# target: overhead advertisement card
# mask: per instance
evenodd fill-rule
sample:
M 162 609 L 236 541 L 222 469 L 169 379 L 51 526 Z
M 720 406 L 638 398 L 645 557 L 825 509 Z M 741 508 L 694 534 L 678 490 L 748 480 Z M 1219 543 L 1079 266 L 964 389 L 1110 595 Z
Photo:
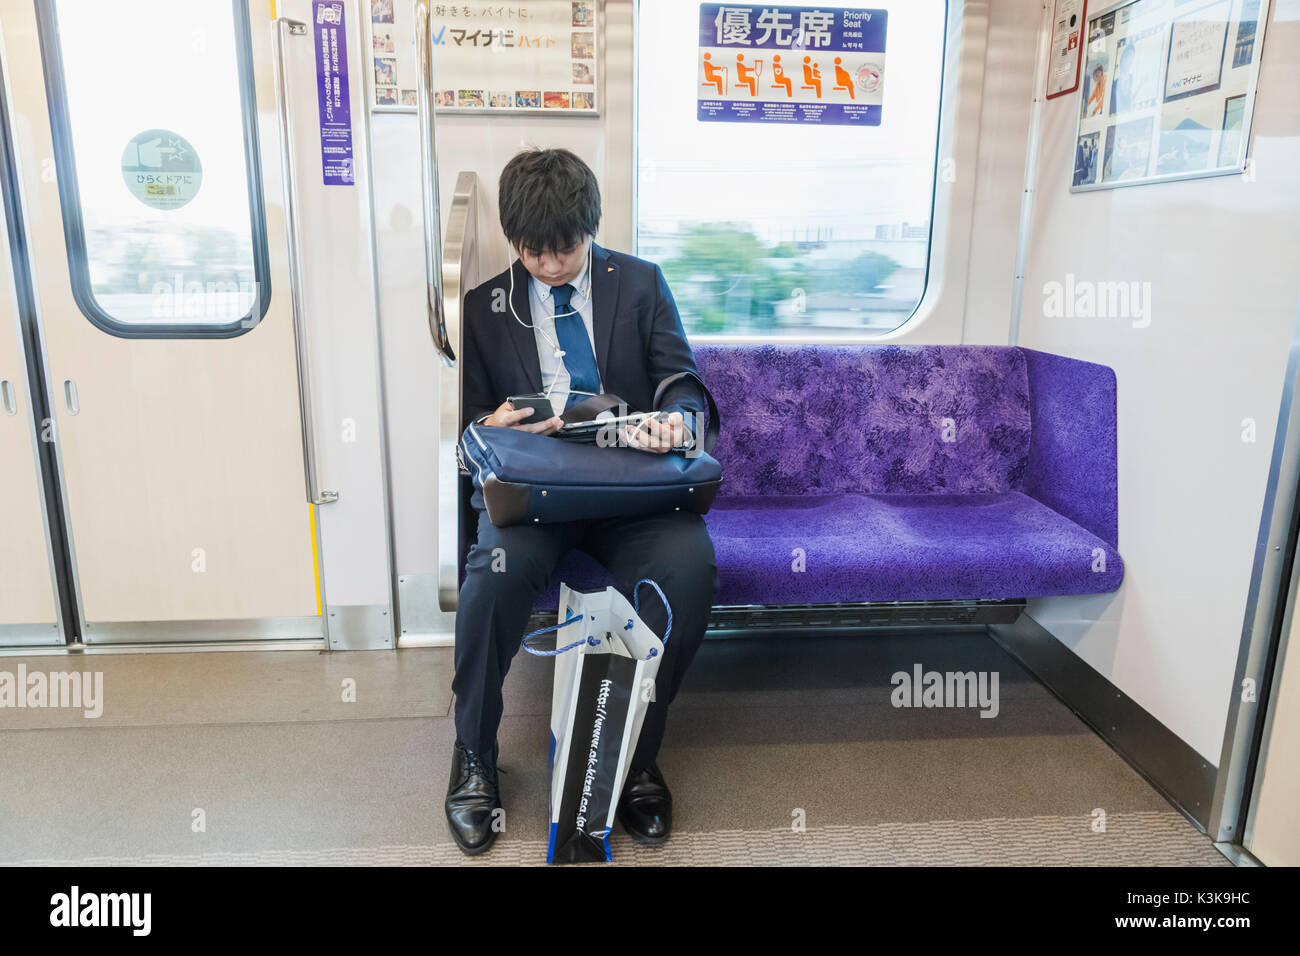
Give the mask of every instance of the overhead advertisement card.
M 813 123 L 836 125 L 880 125 L 883 105 L 887 15 L 885 10 L 704 3 L 699 8 L 699 52 L 697 66 L 697 116 L 702 122 Z
M 538 111 L 572 114 L 598 114 L 600 7 L 597 0 L 529 0 L 526 5 L 429 3 L 429 25 L 435 89 L 431 92 L 438 112 L 528 113 Z M 418 100 L 414 24 L 410 0 L 370 0 L 374 109 L 388 111 L 415 110 Z

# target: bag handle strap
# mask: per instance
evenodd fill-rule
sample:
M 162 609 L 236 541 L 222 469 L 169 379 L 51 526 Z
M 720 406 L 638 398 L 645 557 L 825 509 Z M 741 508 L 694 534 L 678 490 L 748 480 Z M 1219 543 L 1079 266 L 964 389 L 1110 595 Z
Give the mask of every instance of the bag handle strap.
M 541 657 L 553 657 L 586 644 L 599 647 L 601 641 L 593 636 L 577 640 L 565 646 L 549 650 L 534 648 L 529 642 L 540 635 L 559 630 L 564 627 L 582 620 L 583 615 L 570 613 L 566 620 L 551 626 L 538 629 L 526 635 L 521 642 L 523 649 L 534 656 Z M 671 606 L 659 585 L 651 579 L 640 579 L 633 588 L 633 597 L 634 611 L 639 617 L 639 588 L 644 584 L 651 586 L 659 596 L 667 612 L 667 621 L 662 643 L 666 645 L 671 634 L 673 618 Z M 623 629 L 631 629 L 635 624 L 630 618 Z M 653 647 L 648 655 L 647 660 L 656 656 L 657 652 Z
M 599 645 L 600 641 L 592 637 L 577 640 L 563 647 L 547 650 L 534 648 L 529 642 L 537 636 L 560 629 L 583 619 L 583 615 L 570 613 L 566 620 L 555 625 L 538 629 L 524 636 L 521 642 L 523 649 L 534 656 L 541 657 L 553 657 L 580 646 L 586 642 L 594 646 Z
M 654 580 L 646 578 L 638 581 L 633 589 L 633 598 L 634 610 L 639 617 L 639 588 L 644 584 L 651 586 L 659 596 L 667 612 L 667 619 L 665 631 L 661 642 L 666 646 L 672 629 L 673 617 L 671 606 L 659 585 Z M 633 625 L 630 619 L 624 629 L 628 629 Z M 656 656 L 652 648 L 649 657 Z
M 685 370 L 666 377 L 657 386 L 652 404 L 655 411 L 660 410 L 662 398 L 667 389 L 682 379 L 691 378 L 702 393 L 706 401 L 709 415 L 709 420 L 701 446 L 706 453 L 710 453 L 716 444 L 720 433 L 721 422 L 715 400 L 707 386 L 695 371 Z

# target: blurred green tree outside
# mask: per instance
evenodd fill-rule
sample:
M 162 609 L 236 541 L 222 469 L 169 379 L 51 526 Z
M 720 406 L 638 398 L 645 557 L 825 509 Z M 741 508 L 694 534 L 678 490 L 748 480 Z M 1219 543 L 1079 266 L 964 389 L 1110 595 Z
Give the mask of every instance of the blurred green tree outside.
M 777 328 L 781 316 L 777 307 L 788 302 L 799 312 L 813 292 L 834 292 L 852 296 L 872 295 L 899 266 L 892 258 L 877 252 L 864 252 L 849 261 L 811 257 L 809 253 L 823 244 L 787 242 L 766 245 L 748 228 L 734 222 L 693 224 L 685 230 L 683 242 L 677 254 L 662 265 L 688 332 L 715 333 L 730 331 L 768 331 Z

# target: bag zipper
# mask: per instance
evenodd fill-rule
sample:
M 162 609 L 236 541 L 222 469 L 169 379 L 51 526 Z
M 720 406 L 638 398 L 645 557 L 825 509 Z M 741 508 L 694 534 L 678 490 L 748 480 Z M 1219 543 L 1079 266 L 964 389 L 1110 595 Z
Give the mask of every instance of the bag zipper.
M 476 457 L 468 453 L 468 448 L 466 456 L 474 465 L 477 473 L 475 477 L 480 488 L 484 485 L 483 475 L 483 466 Z M 487 448 L 472 426 L 474 425 L 470 425 L 467 430 L 472 434 L 482 450 L 486 452 Z M 489 469 L 487 477 L 495 477 L 494 473 Z

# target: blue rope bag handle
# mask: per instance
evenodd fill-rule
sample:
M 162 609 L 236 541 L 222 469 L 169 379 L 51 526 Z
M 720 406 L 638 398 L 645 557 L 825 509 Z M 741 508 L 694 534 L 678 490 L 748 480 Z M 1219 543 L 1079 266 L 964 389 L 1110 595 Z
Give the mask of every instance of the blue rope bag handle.
M 523 649 L 534 656 L 543 657 L 553 657 L 578 647 L 585 643 L 595 646 L 600 645 L 600 640 L 592 636 L 575 641 L 563 647 L 557 647 L 552 650 L 542 650 L 536 649 L 530 645 L 529 641 L 538 636 L 553 631 L 557 631 L 564 627 L 582 620 L 584 616 L 570 613 L 566 620 L 555 625 L 536 630 L 526 635 L 521 642 Z
M 534 656 L 541 657 L 553 657 L 583 645 L 600 646 L 601 640 L 593 636 L 577 640 L 563 647 L 558 646 L 552 650 L 535 649 L 529 642 L 540 635 L 555 631 L 582 620 L 583 616 L 579 614 L 574 614 L 570 611 L 566 620 L 545 628 L 538 629 L 524 636 L 521 642 L 523 649 Z M 651 586 L 659 596 L 667 612 L 667 621 L 662 643 L 666 645 L 671 633 L 673 618 L 671 607 L 659 585 L 651 579 L 640 579 L 633 588 L 633 601 L 635 613 L 639 616 L 639 588 L 644 584 Z M 630 618 L 625 625 L 623 630 L 630 630 L 635 624 Z M 657 652 L 653 647 L 647 656 L 647 660 L 656 656 Z
M 665 631 L 661 642 L 666 646 L 672 630 L 673 616 L 671 607 L 659 585 L 651 579 L 640 579 L 633 588 L 633 596 L 634 610 L 640 617 L 639 598 L 639 588 L 644 584 L 650 585 L 659 596 L 667 612 L 667 619 Z M 647 660 L 656 656 L 657 652 L 653 647 L 647 656 Z M 630 630 L 633 626 L 633 621 L 628 620 L 623 630 Z

